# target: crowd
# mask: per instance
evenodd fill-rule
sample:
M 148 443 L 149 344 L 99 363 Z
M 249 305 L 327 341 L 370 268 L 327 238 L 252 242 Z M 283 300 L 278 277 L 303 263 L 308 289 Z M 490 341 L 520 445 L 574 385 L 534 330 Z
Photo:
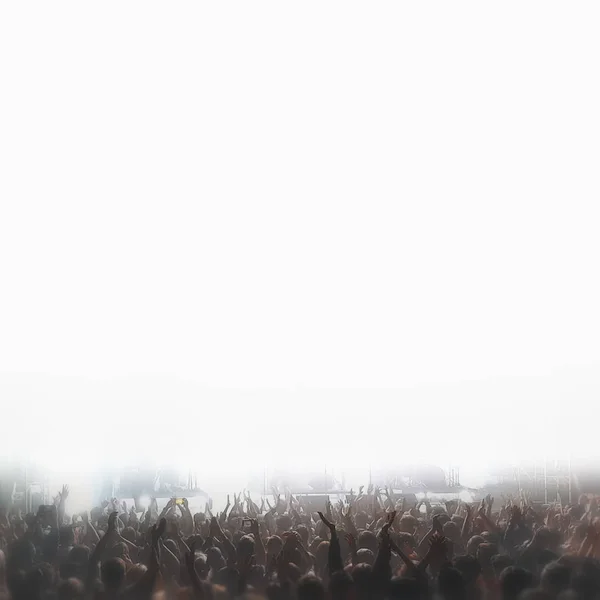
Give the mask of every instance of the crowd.
M 254 500 L 248 493 L 234 494 L 222 512 L 212 514 L 208 506 L 203 513 L 192 514 L 187 499 L 171 499 L 161 511 L 154 499 L 142 514 L 115 498 L 77 516 L 67 514 L 69 488 L 64 486 L 52 505 L 41 506 L 36 514 L 24 514 L 11 507 L 0 507 L 0 600 L 165 599 L 227 600 L 239 597 L 274 600 L 508 600 L 592 599 L 600 597 L 600 519 L 596 498 L 583 496 L 574 505 L 534 505 L 525 495 L 495 501 L 489 496 L 475 506 L 456 500 L 435 506 L 426 501 L 410 505 L 386 489 L 362 488 L 335 505 L 327 503 L 322 512 L 314 512 L 302 497 L 273 489 L 273 497 Z

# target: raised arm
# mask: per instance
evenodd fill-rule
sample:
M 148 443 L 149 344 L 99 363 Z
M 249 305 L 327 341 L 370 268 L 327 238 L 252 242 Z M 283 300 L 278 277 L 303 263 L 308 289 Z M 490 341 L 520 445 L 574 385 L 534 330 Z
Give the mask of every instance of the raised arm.
M 226 523 L 227 519 L 227 513 L 230 507 L 230 497 L 231 496 L 227 495 L 227 502 L 226 506 L 224 510 L 219 517 L 219 522 L 222 526 Z M 235 494 L 234 493 L 235 504 L 237 504 L 237 498 Z
M 439 520 L 439 516 L 435 515 L 432 521 L 432 525 L 431 529 L 427 532 L 420 542 L 417 549 L 417 553 L 422 557 L 426 555 L 428 551 L 429 547 L 429 543 L 432 536 L 435 532 L 442 536 L 443 532 L 442 526 Z
M 358 564 L 357 543 L 356 538 L 352 534 L 348 533 L 346 535 L 346 540 L 350 548 L 352 565 L 355 566 Z
M 113 538 L 116 533 L 116 521 L 118 514 L 115 510 L 109 516 L 107 530 L 103 536 L 96 545 L 90 557 L 88 565 L 88 570 L 86 584 L 86 588 L 90 591 L 98 572 L 98 566 L 110 540 Z
M 378 551 L 373 568 L 373 580 L 376 590 L 381 591 L 391 578 L 391 569 L 390 565 L 391 553 L 391 543 L 389 531 L 396 517 L 396 510 L 387 515 L 387 519 L 380 532 L 380 542 Z
M 266 565 L 266 552 L 260 532 L 259 524 L 256 518 L 251 520 L 252 523 L 251 532 L 254 538 L 255 553 L 256 565 Z
M 220 541 L 227 555 L 229 565 L 235 565 L 237 562 L 237 555 L 236 548 L 224 533 L 219 523 L 215 517 L 212 517 L 210 525 L 210 536 Z
M 166 528 L 166 519 L 162 518 L 159 523 L 152 526 L 151 531 L 151 548 L 147 571 L 140 579 L 125 590 L 124 597 L 138 600 L 149 600 L 151 599 L 155 584 L 160 569 L 159 550 L 159 541 L 164 533 Z
M 463 523 L 461 531 L 461 538 L 464 544 L 468 542 L 470 535 L 472 520 L 472 508 L 468 504 L 464 504 L 466 513 Z
M 187 571 L 191 584 L 195 600 L 204 600 L 205 595 L 203 586 L 195 568 L 195 542 L 192 542 L 189 552 L 185 554 L 185 559 Z
M 349 505 L 346 510 L 342 512 L 342 518 L 346 531 L 350 534 L 357 540 L 358 538 L 358 532 L 356 528 L 355 524 L 352 518 L 352 507 L 353 506 Z
M 66 500 L 69 494 L 69 485 L 63 485 L 62 489 L 59 493 L 58 516 L 58 523 L 60 527 L 64 524 L 65 510 L 65 506 Z
M 319 511 L 319 516 L 324 525 L 329 529 L 331 537 L 330 542 L 328 556 L 328 564 L 329 574 L 332 575 L 336 572 L 342 571 L 344 567 L 341 555 L 341 549 L 335 524 L 330 521 Z

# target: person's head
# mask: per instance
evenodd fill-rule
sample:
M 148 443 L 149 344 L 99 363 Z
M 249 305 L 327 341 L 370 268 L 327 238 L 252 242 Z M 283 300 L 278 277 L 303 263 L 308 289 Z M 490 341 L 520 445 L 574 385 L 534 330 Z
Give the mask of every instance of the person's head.
M 14 600 L 27 600 L 31 599 L 35 600 L 40 598 L 42 586 L 41 583 L 42 576 L 39 570 L 33 568 L 26 571 L 20 570 L 16 572 L 12 572 L 8 574 L 8 587 L 10 591 L 11 598 Z
M 522 593 L 534 585 L 534 578 L 532 573 L 519 567 L 511 566 L 503 570 L 500 575 L 500 587 L 502 600 L 517 600 Z
M 368 530 L 360 532 L 358 539 L 358 548 L 361 549 L 362 548 L 370 550 L 373 552 L 376 552 L 378 548 L 378 541 L 376 535 L 372 532 Z
M 491 532 L 487 531 L 482 531 L 480 535 L 483 539 L 485 543 L 496 543 L 498 539 L 497 535 Z
M 225 560 L 219 548 L 215 547 L 208 548 L 206 553 L 207 561 L 207 567 L 215 573 L 220 571 L 226 564 Z
M 447 521 L 443 526 L 443 535 L 451 541 L 455 543 L 459 541 L 461 536 L 461 532 L 457 525 L 451 521 Z
M 328 560 L 328 556 L 330 543 L 327 541 L 322 541 L 317 548 L 315 554 L 315 565 L 319 571 L 323 569 L 327 564 Z
M 12 542 L 8 548 L 6 558 L 6 567 L 7 571 L 14 572 L 21 570 L 26 571 L 31 568 L 34 562 L 36 552 L 33 544 L 29 540 L 22 538 L 22 539 Z
M 372 594 L 372 582 L 373 570 L 372 566 L 364 563 L 360 563 L 353 567 L 351 575 L 354 583 L 354 587 L 358 599 L 360 600 L 370 598 Z
M 313 575 L 305 575 L 299 579 L 296 592 L 297 600 L 325 600 L 325 587 L 320 579 Z
M 367 528 L 368 522 L 368 516 L 367 512 L 363 511 L 360 511 L 356 513 L 355 518 L 355 523 L 356 527 L 358 530 L 365 529 Z
M 538 572 L 542 570 L 545 566 L 551 563 L 558 561 L 559 558 L 561 558 L 558 554 L 548 549 L 542 549 L 538 551 L 536 556 Z
M 62 562 L 59 566 L 59 574 L 60 578 L 65 580 L 71 578 L 81 578 L 84 574 L 84 569 L 80 566 L 72 562 L 68 561 L 66 562 Z
M 370 549 L 362 548 L 357 551 L 357 557 L 358 563 L 373 565 L 375 561 L 375 554 Z
M 289 579 L 293 584 L 297 584 L 303 574 L 300 568 L 296 563 L 290 562 L 287 566 L 287 575 Z
M 213 582 L 226 588 L 232 598 L 237 594 L 239 578 L 239 573 L 234 567 L 224 567 L 214 574 Z
M 301 524 L 297 526 L 296 530 L 300 536 L 302 542 L 305 547 L 308 547 L 310 534 L 309 536 L 309 531 L 306 525 Z
M 102 563 L 101 570 L 101 579 L 107 591 L 114 592 L 120 588 L 124 582 L 126 570 L 125 562 L 119 558 L 114 557 L 108 559 Z
M 329 581 L 328 589 L 331 599 L 332 600 L 351 600 L 353 593 L 353 589 L 354 583 L 351 576 L 345 571 L 339 571 L 332 574 Z
M 265 591 L 265 595 L 268 600 L 287 600 L 287 595 L 283 589 L 279 581 L 271 581 L 267 586 Z
M 575 543 L 582 543 L 585 538 L 588 532 L 589 527 L 586 523 L 581 523 L 573 528 L 572 538 Z
M 408 533 L 414 535 L 417 529 L 418 523 L 417 519 L 411 515 L 404 515 L 399 519 L 398 524 L 398 531 Z
M 102 517 L 103 513 L 103 508 L 101 507 L 94 507 L 90 512 L 90 521 L 93 523 L 98 523 L 99 519 Z
M 550 530 L 548 534 L 546 541 L 546 548 L 552 552 L 558 554 L 563 540 L 561 532 L 558 530 Z
M 266 545 L 266 551 L 269 556 L 276 556 L 280 553 L 283 548 L 283 542 L 280 536 L 275 535 L 268 538 Z
M 397 534 L 395 539 L 397 546 L 405 552 L 411 552 L 415 550 L 417 546 L 416 541 L 414 536 L 408 533 L 402 532 Z
M 600 597 L 600 560 L 589 558 L 584 558 L 579 564 L 576 574 L 572 578 L 571 582 L 572 588 L 578 599 L 585 600 L 592 600 Z M 562 563 L 563 557 L 560 560 Z
M 256 592 L 263 595 L 268 581 L 266 574 L 265 568 L 261 565 L 253 565 L 249 570 L 246 581 Z
M 464 518 L 459 515 L 454 515 L 451 517 L 451 521 L 456 524 L 459 530 L 463 530 L 462 529 L 464 522 Z
M 69 552 L 68 557 L 69 561 L 77 565 L 87 567 L 89 560 L 90 553 L 88 546 L 78 545 L 71 548 Z
M 453 562 L 453 566 L 460 572 L 467 586 L 474 585 L 476 581 L 481 573 L 481 566 L 478 560 L 473 556 L 467 554 L 456 557 Z
M 484 543 L 484 539 L 478 535 L 476 535 L 471 537 L 467 543 L 466 551 L 468 555 L 475 556 L 477 555 L 478 548 L 480 544 Z
M 444 566 L 440 571 L 437 581 L 438 591 L 441 597 L 445 600 L 464 600 L 466 596 L 466 586 L 465 581 L 461 573 L 458 569 L 448 566 Z
M 112 547 L 108 552 L 109 556 L 121 559 L 126 562 L 129 561 L 129 553 L 127 545 L 123 542 L 119 542 Z
M 290 530 L 293 525 L 293 521 L 288 515 L 284 515 L 277 518 L 276 521 L 277 533 L 280 535 L 285 532 Z
M 563 564 L 556 561 L 546 564 L 541 574 L 540 582 L 540 586 L 542 590 L 551 595 L 556 597 L 562 592 L 568 589 L 571 581 L 572 569 L 564 564 Z
M 196 552 L 194 561 L 195 569 L 200 579 L 205 580 L 208 576 L 210 570 L 207 561 L 207 556 L 202 553 Z
M 514 561 L 509 555 L 505 554 L 497 554 L 491 558 L 491 564 L 496 578 L 499 578 L 503 570 L 509 567 L 514 565 Z
M 125 527 L 121 533 L 121 536 L 125 539 L 133 544 L 137 543 L 136 542 L 136 532 L 134 528 L 132 527 Z
M 178 544 L 172 539 L 167 539 L 165 540 L 164 541 L 164 545 L 173 555 L 179 559 L 180 557 L 180 552 Z
M 71 547 L 74 543 L 74 529 L 70 526 L 63 526 L 59 528 L 59 544 L 63 547 Z
M 74 578 L 70 578 L 62 581 L 58 584 L 56 596 L 57 600 L 83 600 L 85 597 L 85 588 L 81 580 Z
M 477 558 L 482 567 L 485 568 L 491 567 L 491 561 L 493 556 L 497 554 L 498 550 L 495 544 L 488 543 L 484 543 L 480 544 L 477 551 Z
M 253 556 L 255 547 L 255 542 L 253 537 L 249 535 L 244 535 L 239 541 L 237 546 L 237 550 L 239 557 L 243 560 L 247 559 L 252 556 Z
M 390 582 L 388 589 L 387 600 L 420 600 L 421 596 L 421 587 L 416 579 L 411 577 L 394 577 Z
M 147 567 L 144 565 L 139 563 L 133 565 L 127 570 L 126 575 L 126 585 L 130 586 L 138 582 L 144 575 L 147 571 Z

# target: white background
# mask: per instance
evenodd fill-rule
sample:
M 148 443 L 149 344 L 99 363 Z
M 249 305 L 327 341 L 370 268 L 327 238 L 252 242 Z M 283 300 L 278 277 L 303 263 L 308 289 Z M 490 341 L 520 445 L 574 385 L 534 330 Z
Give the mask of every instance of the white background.
M 354 451 L 355 440 L 341 431 L 363 429 L 364 460 L 388 460 L 402 438 L 402 453 L 420 460 L 456 460 L 476 466 L 506 453 L 510 457 L 542 451 L 592 453 L 600 354 L 598 180 L 600 119 L 598 9 L 596 2 L 252 2 L 3 2 L 0 7 L 0 385 L 4 415 L 3 453 L 22 447 L 52 464 L 78 469 L 101 456 L 116 460 L 181 448 L 182 462 L 195 462 L 194 450 L 215 466 L 248 461 L 248 448 L 300 463 L 339 462 Z M 341 424 L 332 443 L 324 420 Z M 290 448 L 287 426 L 298 442 Z

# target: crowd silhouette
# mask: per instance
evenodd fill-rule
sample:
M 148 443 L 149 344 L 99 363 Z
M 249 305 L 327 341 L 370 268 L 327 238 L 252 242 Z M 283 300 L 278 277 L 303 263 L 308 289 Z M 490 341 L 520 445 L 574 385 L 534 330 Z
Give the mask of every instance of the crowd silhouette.
M 319 512 L 304 497 L 273 489 L 272 496 L 253 499 L 249 493 L 232 494 L 223 510 L 212 513 L 208 504 L 203 512 L 193 514 L 186 498 L 171 498 L 161 511 L 155 498 L 142 513 L 114 497 L 80 514 L 68 515 L 69 488 L 65 485 L 50 505 L 41 505 L 36 513 L 23 514 L 20 509 L 5 505 L 0 511 L 0 599 L 37 600 L 54 598 L 62 600 L 119 598 L 223 600 L 240 597 L 282 600 L 423 600 L 436 597 L 444 600 L 591 599 L 600 596 L 600 517 L 596 497 L 583 495 L 570 505 L 535 503 L 524 493 L 495 500 L 489 495 L 476 505 L 454 499 L 434 506 L 427 500 L 409 503 L 388 488 L 362 487 L 336 503 L 327 502 Z

